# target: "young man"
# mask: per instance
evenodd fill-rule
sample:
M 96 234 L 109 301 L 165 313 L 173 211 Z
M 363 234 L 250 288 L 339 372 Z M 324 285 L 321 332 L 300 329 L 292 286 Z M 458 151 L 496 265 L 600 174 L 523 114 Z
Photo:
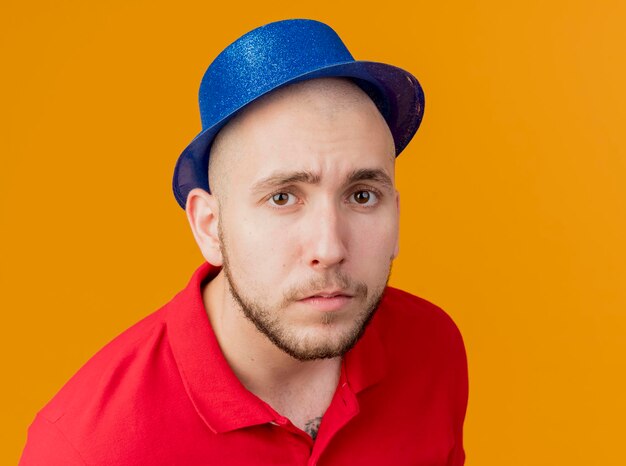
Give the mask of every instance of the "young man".
M 295 20 L 273 23 L 248 33 L 223 51 L 207 70 L 199 94 L 204 129 L 179 158 L 174 177 L 174 192 L 206 261 L 194 274 L 187 287 L 162 308 L 123 333 L 92 358 L 41 411 L 31 426 L 21 464 L 64 465 L 208 464 L 361 465 L 401 464 L 463 465 L 462 430 L 467 401 L 467 367 L 462 339 L 454 323 L 442 310 L 422 299 L 387 286 L 392 262 L 398 253 L 399 196 L 395 186 L 395 159 L 417 130 L 423 111 L 423 96 L 417 80 L 405 71 L 384 64 L 354 61 L 332 29 L 315 21 Z

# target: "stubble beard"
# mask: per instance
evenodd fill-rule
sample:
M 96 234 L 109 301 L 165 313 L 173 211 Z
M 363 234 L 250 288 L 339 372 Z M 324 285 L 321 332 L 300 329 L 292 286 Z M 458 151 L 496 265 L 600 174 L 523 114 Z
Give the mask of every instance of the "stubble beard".
M 382 300 L 391 272 L 392 258 L 389 262 L 389 268 L 385 282 L 378 287 L 368 296 L 368 286 L 362 282 L 354 282 L 346 274 L 336 270 L 327 275 L 315 278 L 302 285 L 291 288 L 284 293 L 282 304 L 274 308 L 270 308 L 253 297 L 245 295 L 234 279 L 228 256 L 229 249 L 220 222 L 218 231 L 223 259 L 223 268 L 231 297 L 247 319 L 278 348 L 295 359 L 301 361 L 308 361 L 340 357 L 352 349 L 362 336 L 375 314 Z M 334 286 L 350 290 L 353 300 L 364 300 L 363 307 L 348 330 L 340 334 L 332 341 L 323 340 L 312 344 L 307 344 L 297 337 L 281 320 L 281 314 L 287 305 L 305 296 L 307 291 L 312 291 Z M 324 311 L 321 315 L 321 324 L 331 326 L 335 320 L 336 313 Z

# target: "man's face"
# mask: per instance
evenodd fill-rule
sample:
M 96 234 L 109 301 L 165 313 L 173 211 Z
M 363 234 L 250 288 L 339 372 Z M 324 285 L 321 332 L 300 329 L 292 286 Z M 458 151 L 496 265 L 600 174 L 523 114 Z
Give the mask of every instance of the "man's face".
M 307 360 L 340 356 L 355 344 L 379 304 L 390 273 L 391 263 L 397 252 L 399 202 L 395 188 L 393 140 L 386 124 L 372 102 L 351 84 L 339 82 L 339 91 L 318 91 L 314 85 L 258 105 L 241 118 L 234 133 L 238 153 L 228 179 L 227 194 L 220 203 L 219 231 L 225 272 L 233 299 L 252 322 L 277 346 L 296 359 Z

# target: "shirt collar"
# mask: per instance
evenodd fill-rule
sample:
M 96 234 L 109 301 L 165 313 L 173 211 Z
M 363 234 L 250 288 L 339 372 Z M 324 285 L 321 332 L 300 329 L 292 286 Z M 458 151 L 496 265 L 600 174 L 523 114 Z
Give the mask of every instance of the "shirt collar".
M 216 433 L 229 431 L 245 427 L 276 421 L 280 416 L 268 404 L 246 389 L 233 372 L 222 353 L 212 328 L 202 300 L 202 285 L 213 278 L 221 269 L 205 262 L 193 274 L 186 287 L 175 296 L 167 305 L 166 318 L 173 352 L 186 390 L 196 410 L 205 423 Z M 386 372 L 384 349 L 376 324 L 378 315 L 376 315 L 355 347 L 346 354 L 342 368 L 351 390 L 356 393 L 380 381 Z M 385 301 L 383 297 L 382 307 Z
M 384 296 L 376 314 L 366 329 L 363 335 L 353 348 L 344 356 L 344 363 L 347 381 L 352 391 L 356 394 L 381 381 L 387 373 L 387 359 L 379 328 L 378 322 L 387 304 Z

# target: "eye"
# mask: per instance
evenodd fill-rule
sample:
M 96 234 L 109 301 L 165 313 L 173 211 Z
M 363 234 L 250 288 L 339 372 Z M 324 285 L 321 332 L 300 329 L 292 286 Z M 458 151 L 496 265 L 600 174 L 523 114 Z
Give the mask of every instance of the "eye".
M 378 198 L 377 194 L 370 190 L 359 190 L 350 195 L 350 199 L 355 203 L 364 206 L 373 206 L 378 202 Z
M 277 206 L 282 206 L 280 207 L 292 205 L 295 203 L 296 199 L 294 195 L 290 193 L 284 192 L 280 192 L 272 195 L 269 200 L 273 204 Z

